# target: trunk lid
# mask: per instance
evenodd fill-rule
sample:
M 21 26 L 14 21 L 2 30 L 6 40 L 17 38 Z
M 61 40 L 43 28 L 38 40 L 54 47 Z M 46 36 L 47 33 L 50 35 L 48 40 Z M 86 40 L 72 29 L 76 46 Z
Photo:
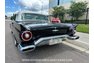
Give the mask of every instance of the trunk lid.
M 66 25 L 62 24 L 50 24 L 46 23 L 44 24 L 28 24 L 24 26 L 28 28 L 31 30 L 31 31 L 33 35 L 33 37 L 34 37 L 38 38 L 43 37 L 51 36 L 62 35 L 70 33 L 68 32 L 70 27 Z

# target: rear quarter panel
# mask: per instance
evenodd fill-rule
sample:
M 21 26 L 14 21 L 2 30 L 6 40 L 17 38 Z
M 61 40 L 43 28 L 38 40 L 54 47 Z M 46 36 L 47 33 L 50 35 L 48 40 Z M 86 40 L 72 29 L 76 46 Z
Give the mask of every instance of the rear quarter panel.
M 17 21 L 12 21 L 11 26 L 13 33 L 14 36 L 17 41 L 17 42 L 21 43 L 22 41 L 20 36 L 22 31 L 26 29 L 22 26 L 23 25 L 16 22 Z

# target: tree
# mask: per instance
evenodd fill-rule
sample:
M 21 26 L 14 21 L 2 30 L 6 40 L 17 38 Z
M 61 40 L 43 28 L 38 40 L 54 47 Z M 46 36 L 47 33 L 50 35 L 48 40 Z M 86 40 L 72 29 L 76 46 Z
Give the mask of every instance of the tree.
M 63 21 L 65 12 L 65 10 L 63 6 L 58 6 L 60 7 L 55 7 L 53 8 L 54 12 L 53 10 L 52 14 L 54 17 L 59 17 L 61 21 Z
M 83 16 L 85 12 L 87 7 L 87 3 L 85 2 L 81 2 L 75 3 L 77 2 L 72 2 L 72 6 L 71 4 L 69 11 L 69 15 L 73 17 L 74 19 L 78 20 L 80 16 L 81 18 L 82 14 Z

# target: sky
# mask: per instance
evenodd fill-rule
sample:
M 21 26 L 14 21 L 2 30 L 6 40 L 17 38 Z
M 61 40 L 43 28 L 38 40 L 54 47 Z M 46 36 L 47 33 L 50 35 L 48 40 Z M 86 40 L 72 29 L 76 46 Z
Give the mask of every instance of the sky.
M 21 10 L 29 10 L 33 12 L 38 12 L 38 13 L 42 12 L 44 14 L 48 14 L 49 6 L 49 5 L 50 4 L 50 8 L 51 7 L 55 6 L 57 1 L 58 0 L 50 0 L 50 3 L 49 0 L 5 0 L 5 14 L 8 16 L 14 15 L 12 14 L 14 13 Z M 71 1 L 69 0 L 60 0 L 60 4 L 65 3 L 67 3 Z
M 51 8 L 57 5 L 57 1 L 59 0 L 51 0 L 49 6 L 50 4 L 50 8 Z M 60 5 L 69 3 L 73 0 L 60 0 Z
M 37 12 L 40 13 L 40 12 L 44 14 L 48 14 L 48 12 L 49 8 L 53 7 L 57 5 L 57 0 L 49 0 L 51 1 L 47 0 L 5 0 L 5 14 L 8 16 L 14 15 L 12 14 L 14 13 L 21 10 L 29 10 L 33 12 Z M 60 0 L 60 5 L 69 3 L 73 0 Z M 77 1 L 78 1 L 79 0 L 77 0 Z
M 85 2 L 83 1 L 89 2 L 89 0 L 60 0 L 60 5 L 64 6 L 65 9 L 69 9 L 70 5 L 71 5 L 71 1 L 80 2 Z M 53 6 L 57 6 L 57 1 L 59 0 L 51 0 L 49 6 L 50 4 L 50 8 L 55 7 Z
M 33 12 L 37 12 L 40 13 L 41 12 L 45 14 L 48 14 L 49 4 L 49 0 L 5 0 L 5 14 L 8 16 L 10 16 L 14 13 L 21 10 L 29 10 Z

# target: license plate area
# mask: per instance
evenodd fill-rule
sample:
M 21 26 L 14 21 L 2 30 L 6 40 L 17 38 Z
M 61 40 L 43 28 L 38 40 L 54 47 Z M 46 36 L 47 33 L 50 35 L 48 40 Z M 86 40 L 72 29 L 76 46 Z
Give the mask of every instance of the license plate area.
M 49 45 L 54 45 L 55 44 L 62 43 L 62 38 L 53 38 L 55 39 L 50 39 L 49 41 Z

